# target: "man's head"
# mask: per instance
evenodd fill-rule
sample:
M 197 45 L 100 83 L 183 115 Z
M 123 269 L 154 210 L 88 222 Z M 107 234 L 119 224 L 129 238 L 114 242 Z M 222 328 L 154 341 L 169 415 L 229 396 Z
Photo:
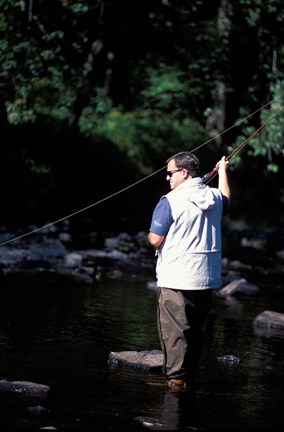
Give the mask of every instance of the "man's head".
M 200 165 L 198 158 L 193 154 L 189 152 L 180 152 L 168 158 L 167 163 L 167 180 L 169 180 L 171 189 L 177 188 L 177 186 L 190 178 L 199 177 Z

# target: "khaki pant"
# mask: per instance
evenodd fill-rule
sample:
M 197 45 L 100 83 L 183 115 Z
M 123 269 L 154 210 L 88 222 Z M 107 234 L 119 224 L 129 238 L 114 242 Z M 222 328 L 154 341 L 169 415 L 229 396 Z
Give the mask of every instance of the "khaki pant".
M 211 307 L 212 289 L 200 290 L 176 290 L 168 288 L 159 288 L 158 296 L 157 323 L 161 347 L 164 354 L 164 359 L 163 372 L 168 379 L 172 378 L 183 379 L 192 384 L 196 377 L 203 346 L 203 328 Z

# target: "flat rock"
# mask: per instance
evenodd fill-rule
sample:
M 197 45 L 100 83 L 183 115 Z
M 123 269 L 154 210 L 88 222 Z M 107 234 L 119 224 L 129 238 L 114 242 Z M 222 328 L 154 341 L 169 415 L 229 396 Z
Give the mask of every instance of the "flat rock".
M 158 350 L 153 350 L 149 351 L 145 350 L 143 351 L 134 351 L 110 352 L 108 363 L 113 366 L 123 366 L 139 368 L 146 370 L 154 369 L 158 369 L 162 367 L 164 357 L 162 351 Z
M 27 381 L 16 381 L 0 380 L 0 392 L 8 392 L 32 396 L 44 396 L 50 391 L 50 387 L 46 385 L 31 382 Z
M 255 285 L 250 283 L 244 278 L 239 278 L 241 279 L 234 280 L 228 284 L 224 287 L 217 291 L 217 295 L 222 296 L 227 296 L 232 295 L 238 292 L 250 295 L 250 294 L 254 294 L 259 291 L 258 287 Z
M 273 311 L 267 310 L 265 310 L 255 318 L 253 322 L 254 326 L 258 328 L 263 328 L 271 330 L 271 329 L 279 331 L 280 330 L 284 332 L 284 314 Z

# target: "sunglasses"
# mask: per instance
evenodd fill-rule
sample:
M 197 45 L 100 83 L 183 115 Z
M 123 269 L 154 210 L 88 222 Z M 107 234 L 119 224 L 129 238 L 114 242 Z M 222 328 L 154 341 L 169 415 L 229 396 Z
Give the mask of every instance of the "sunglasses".
M 180 169 L 169 171 L 166 172 L 167 176 L 169 176 L 171 178 L 173 175 L 175 173 L 183 170 L 183 168 Z

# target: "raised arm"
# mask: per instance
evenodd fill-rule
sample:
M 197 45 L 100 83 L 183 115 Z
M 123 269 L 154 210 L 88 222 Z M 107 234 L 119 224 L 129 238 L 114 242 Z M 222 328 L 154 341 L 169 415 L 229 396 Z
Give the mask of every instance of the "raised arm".
M 218 187 L 222 194 L 229 199 L 230 199 L 231 195 L 230 187 L 228 177 L 229 166 L 229 162 L 225 160 L 227 159 L 223 156 L 217 165 L 218 165 Z

